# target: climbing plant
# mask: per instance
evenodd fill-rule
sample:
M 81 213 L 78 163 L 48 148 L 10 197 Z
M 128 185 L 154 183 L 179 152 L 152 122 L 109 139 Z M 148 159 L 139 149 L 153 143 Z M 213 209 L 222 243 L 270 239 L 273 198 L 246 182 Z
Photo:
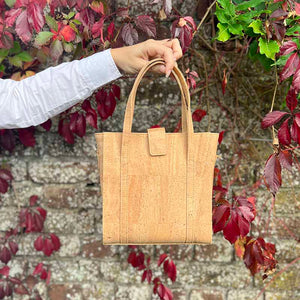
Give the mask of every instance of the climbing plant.
M 200 122 L 207 117 L 209 125 L 211 120 L 210 102 L 215 100 L 208 97 L 208 89 L 211 79 L 224 64 L 221 82 L 221 91 L 224 96 L 230 87 L 230 80 L 240 60 L 230 67 L 224 60 L 224 53 L 228 47 L 253 61 L 258 61 L 266 71 L 274 70 L 274 90 L 273 97 L 270 101 L 270 110 L 261 121 L 262 130 L 270 127 L 273 141 L 273 150 L 265 164 L 263 176 L 253 186 L 245 185 L 242 194 L 229 196 L 229 188 L 239 179 L 233 175 L 232 180 L 225 183 L 221 167 L 215 167 L 215 181 L 213 193 L 213 233 L 222 232 L 225 239 L 234 246 L 237 256 L 241 258 L 252 275 L 261 272 L 264 279 L 276 270 L 275 245 L 266 241 L 263 236 L 250 236 L 250 229 L 258 215 L 255 192 L 263 183 L 271 193 L 273 208 L 276 194 L 282 183 L 282 169 L 292 170 L 293 165 L 300 169 L 296 151 L 300 146 L 300 114 L 298 105 L 300 86 L 300 20 L 300 6 L 296 1 L 224 0 L 199 2 L 197 12 L 193 12 L 189 15 L 181 15 L 180 5 L 175 7 L 171 0 L 145 1 L 145 12 L 137 15 L 135 9 L 138 3 L 128 0 L 127 5 L 116 7 L 115 1 L 97 0 L 0 0 L 0 78 L 7 79 L 20 80 L 33 75 L 49 66 L 61 63 L 66 55 L 70 60 L 79 59 L 108 48 L 132 45 L 149 38 L 158 39 L 169 37 L 178 38 L 181 44 L 184 56 L 178 65 L 185 71 L 187 82 L 193 97 L 201 100 L 204 92 L 208 100 L 205 110 L 199 106 L 193 112 L 193 122 Z M 104 121 L 113 115 L 116 106 L 120 98 L 120 87 L 114 83 L 99 89 L 89 98 L 60 114 L 58 128 L 58 132 L 66 143 L 74 144 L 77 137 L 85 137 L 87 125 L 99 129 L 99 120 Z M 38 198 L 32 196 L 29 207 L 21 209 L 20 222 L 16 228 L 8 230 L 2 240 L 0 251 L 0 260 L 6 265 L 18 251 L 17 238 L 22 234 L 42 231 L 47 211 L 36 205 Z M 5 266 L 0 269 L 0 299 L 13 293 L 31 295 L 33 299 L 40 299 L 32 284 L 37 282 L 36 275 L 49 284 L 51 271 L 41 263 L 37 265 L 30 278 L 17 278 L 9 276 L 9 268 Z M 172 299 L 172 292 L 162 278 L 152 276 L 151 257 L 146 257 L 139 247 L 132 244 L 128 262 L 141 273 L 141 280 L 153 285 L 153 293 L 158 295 L 161 299 Z M 26 147 L 35 147 L 35 127 L 11 130 L 7 129 L 0 129 L 0 148 L 13 153 L 16 143 L 21 143 Z M 53 233 L 42 233 L 33 243 L 36 250 L 41 251 L 47 256 L 60 249 L 60 239 Z M 163 267 L 165 275 L 174 282 L 176 278 L 176 267 L 171 256 L 163 252 L 156 265 Z M 0 193 L 6 193 L 13 179 L 8 166 L 4 164 L 0 172 Z M 288 84 L 285 100 L 282 98 L 281 110 L 273 110 L 277 89 L 280 84 Z M 203 56 L 199 50 L 199 43 L 215 55 L 215 63 L 209 71 Z M 205 73 L 204 79 L 192 68 L 195 60 L 202 62 Z M 208 25 L 211 29 L 209 39 L 202 37 L 203 27 Z M 51 129 L 52 121 L 48 120 L 41 125 L 47 132 Z M 219 140 L 220 145 L 227 132 L 221 130 Z M 236 171 L 239 165 L 238 160 L 230 166 Z M 228 110 L 223 103 L 215 103 L 223 110 Z M 174 131 L 179 131 L 180 119 Z

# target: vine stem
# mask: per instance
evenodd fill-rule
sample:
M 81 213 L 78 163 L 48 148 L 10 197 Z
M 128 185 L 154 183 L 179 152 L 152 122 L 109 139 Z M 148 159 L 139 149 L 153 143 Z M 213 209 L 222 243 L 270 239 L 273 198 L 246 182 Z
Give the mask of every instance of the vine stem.
M 298 261 L 300 260 L 300 257 L 299 257 L 295 259 L 287 265 L 280 271 L 273 276 L 272 278 L 264 287 L 259 293 L 255 299 L 256 300 L 257 300 L 266 289 L 275 279 L 277 277 L 287 270 L 287 269 Z
M 277 91 L 278 86 L 278 82 L 277 67 L 275 63 L 275 76 L 276 80 L 273 96 L 271 106 L 270 112 L 272 112 L 273 111 L 275 99 Z M 276 139 L 274 126 L 272 126 L 273 143 L 274 145 L 275 139 Z
M 193 38 L 196 33 L 200 28 L 207 16 L 214 5 L 215 5 L 216 1 L 216 0 L 213 1 L 213 2 L 208 8 L 205 14 L 202 19 L 198 25 L 196 30 L 194 31 L 193 36 Z

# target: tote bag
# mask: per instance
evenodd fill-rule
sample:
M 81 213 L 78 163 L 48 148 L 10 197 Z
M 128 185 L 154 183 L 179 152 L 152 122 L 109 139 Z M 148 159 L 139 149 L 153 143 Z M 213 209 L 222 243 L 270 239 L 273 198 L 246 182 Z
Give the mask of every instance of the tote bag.
M 154 59 L 141 69 L 135 81 L 127 102 L 123 126 L 123 132 L 107 132 L 95 133 L 97 148 L 97 155 L 101 190 L 103 203 L 102 207 L 103 245 L 180 244 L 212 244 L 212 198 L 213 176 L 219 133 L 204 132 L 194 133 L 190 103 L 190 94 L 184 76 L 178 68 L 174 67 L 172 73 L 178 83 L 181 93 L 182 126 L 181 132 L 171 133 L 166 132 L 164 127 L 149 128 L 146 133 L 131 132 L 136 94 L 138 86 L 142 78 L 149 69 L 155 65 L 166 63 L 161 59 Z

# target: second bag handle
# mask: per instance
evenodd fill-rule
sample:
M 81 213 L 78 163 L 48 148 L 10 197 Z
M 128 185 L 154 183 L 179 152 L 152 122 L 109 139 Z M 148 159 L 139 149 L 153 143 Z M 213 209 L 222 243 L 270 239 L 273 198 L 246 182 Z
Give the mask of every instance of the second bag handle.
M 190 104 L 190 96 L 187 84 L 183 75 L 181 71 L 175 66 L 173 67 L 172 73 L 178 84 L 181 91 L 182 98 L 181 99 L 182 103 L 181 108 L 182 106 L 182 132 L 191 131 L 193 134 L 193 125 Z M 126 107 L 124 120 L 123 125 L 123 132 L 127 133 L 131 132 L 136 94 L 138 86 L 141 80 L 147 71 L 154 66 L 158 64 L 164 64 L 165 66 L 165 62 L 162 58 L 158 58 L 152 60 L 145 66 L 141 69 L 135 81 L 128 99 Z

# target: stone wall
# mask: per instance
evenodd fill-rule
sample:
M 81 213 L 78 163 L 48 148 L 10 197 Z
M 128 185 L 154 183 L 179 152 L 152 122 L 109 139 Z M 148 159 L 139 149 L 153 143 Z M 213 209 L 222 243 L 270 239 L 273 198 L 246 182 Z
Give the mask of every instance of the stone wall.
M 0 230 L 4 231 L 16 224 L 19 208 L 28 204 L 29 197 L 34 194 L 39 195 L 41 204 L 48 212 L 45 230 L 57 233 L 62 243 L 61 250 L 48 258 L 35 251 L 33 247 L 33 238 L 25 237 L 21 240 L 20 249 L 16 257 L 8 265 L 12 267 L 11 274 L 20 273 L 25 265 L 31 273 L 34 265 L 41 261 L 51 264 L 52 276 L 51 284 L 47 287 L 41 283 L 39 287 L 44 299 L 58 300 L 63 299 L 124 299 L 141 300 L 159 299 L 152 295 L 152 287 L 145 283 L 141 285 L 141 274 L 126 262 L 130 249 L 126 246 L 102 246 L 102 202 L 96 158 L 96 147 L 93 130 L 88 127 L 88 134 L 82 138 L 76 138 L 75 145 L 67 145 L 57 133 L 57 116 L 50 132 L 46 132 L 41 128 L 37 129 L 36 138 L 37 142 L 35 148 L 28 148 L 18 145 L 13 154 L 2 151 L 0 160 L 11 165 L 14 180 L 11 189 L 2 198 Z M 153 268 L 159 256 L 164 251 L 170 253 L 176 264 L 178 273 L 177 279 L 174 284 L 168 279 L 166 283 L 174 293 L 174 299 L 188 300 L 230 300 L 255 299 L 264 285 L 259 274 L 252 278 L 242 262 L 236 257 L 233 247 L 219 233 L 214 235 L 212 245 L 148 246 L 140 247 L 146 253 L 151 253 Z M 224 111 L 212 101 L 210 105 L 211 119 L 211 131 L 218 132 L 222 130 L 232 131 L 238 139 L 239 145 L 243 150 L 242 162 L 239 168 L 241 182 L 253 183 L 262 173 L 264 162 L 272 151 L 269 142 L 270 135 L 259 128 L 259 119 L 252 108 L 255 107 L 261 116 L 270 102 L 272 91 L 265 93 L 265 84 L 272 82 L 272 76 L 250 71 L 257 67 L 245 58 L 244 77 L 248 95 L 242 85 L 237 88 L 239 103 L 237 108 L 234 98 L 228 91 L 224 98 L 216 91 L 221 90 L 220 84 L 212 84 L 209 88 L 210 97 L 220 98 L 229 109 L 237 110 L 238 120 L 228 118 Z M 147 128 L 157 123 L 168 110 L 179 102 L 178 87 L 165 80 L 146 80 L 139 90 L 135 110 L 132 131 L 146 132 Z M 294 233 L 299 234 L 299 174 L 295 171 L 294 176 L 284 173 L 284 185 L 279 194 L 275 206 L 276 217 L 284 221 Z M 300 246 L 287 232 L 283 227 L 271 218 L 269 232 L 260 232 L 266 235 L 266 241 L 275 243 L 277 248 L 278 270 L 284 269 L 289 263 L 300 255 Z M 263 300 L 280 299 L 300 299 L 299 263 L 289 268 L 273 281 L 259 299 Z M 118 80 L 122 87 L 122 96 L 112 117 L 101 123 L 99 131 L 122 131 L 125 105 L 133 80 Z M 235 142 L 228 132 L 218 151 L 220 157 L 216 164 L 221 168 L 225 168 L 227 160 L 233 158 Z M 264 221 L 267 217 L 267 211 L 260 210 L 265 200 L 269 210 L 271 197 L 263 185 L 257 192 L 258 212 Z M 163 125 L 168 133 L 174 129 L 180 115 L 179 108 Z M 207 130 L 207 117 L 200 123 L 193 122 L 195 132 Z M 208 66 L 212 68 L 213 60 L 207 53 L 202 52 L 208 60 Z M 198 97 L 194 96 L 192 103 L 192 111 L 198 106 Z M 232 187 L 232 192 L 242 190 L 242 184 Z M 204 78 L 203 68 L 198 67 L 197 72 Z M 162 276 L 161 271 L 157 269 L 153 276 Z M 248 79 L 253 84 L 254 92 L 247 84 Z M 228 86 L 234 88 L 234 82 L 230 78 Z M 252 230 L 253 235 L 259 234 L 255 226 Z M 206 110 L 206 104 L 204 100 L 200 104 Z M 283 95 L 285 91 L 279 91 L 278 98 Z M 229 175 L 230 170 L 224 169 L 224 173 Z M 235 125 L 232 129 L 230 122 Z

